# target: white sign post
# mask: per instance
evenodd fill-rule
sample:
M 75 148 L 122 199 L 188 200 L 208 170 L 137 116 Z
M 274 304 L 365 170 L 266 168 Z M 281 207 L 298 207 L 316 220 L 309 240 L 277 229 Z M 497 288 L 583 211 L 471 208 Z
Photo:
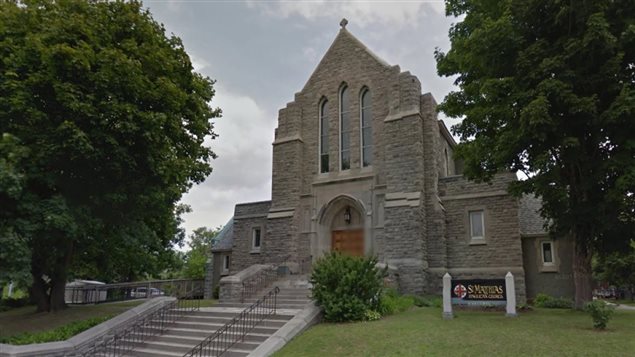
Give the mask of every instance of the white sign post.
M 515 286 L 514 278 L 511 272 L 508 272 L 505 277 L 507 302 L 506 303 L 506 317 L 517 317 L 516 307 L 516 303 Z M 445 290 L 444 293 L 445 295 Z
M 443 319 L 452 319 L 453 317 L 451 299 L 451 277 L 449 273 L 446 273 L 443 277 Z

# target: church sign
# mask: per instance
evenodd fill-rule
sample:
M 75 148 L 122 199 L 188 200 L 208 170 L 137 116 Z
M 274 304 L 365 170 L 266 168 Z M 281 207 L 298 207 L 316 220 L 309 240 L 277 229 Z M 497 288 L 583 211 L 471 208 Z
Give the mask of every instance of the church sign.
M 506 305 L 506 298 L 505 279 L 472 279 L 468 280 L 451 280 L 451 299 L 453 304 L 462 305 Z

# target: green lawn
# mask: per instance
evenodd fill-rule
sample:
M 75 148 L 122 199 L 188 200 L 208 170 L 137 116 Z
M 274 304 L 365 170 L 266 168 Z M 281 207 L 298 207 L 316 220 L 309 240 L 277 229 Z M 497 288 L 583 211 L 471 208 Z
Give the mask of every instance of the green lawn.
M 213 299 L 203 299 L 205 300 L 200 300 L 200 307 L 211 307 L 215 305 L 218 301 L 219 300 Z
M 144 302 L 146 300 L 134 300 L 132 301 L 100 304 L 96 305 L 72 306 L 62 311 L 51 313 L 35 313 L 35 306 L 28 306 L 14 309 L 0 313 L 0 337 L 11 336 L 26 332 L 30 333 L 44 331 L 56 328 L 77 321 L 85 320 L 91 318 L 115 315 L 125 311 Z
M 629 299 L 625 300 L 618 300 L 612 301 L 618 304 L 624 305 L 635 306 L 635 300 L 632 300 Z
M 507 318 L 500 312 L 458 311 L 455 319 L 447 321 L 442 319 L 439 308 L 415 308 L 407 312 L 387 317 L 379 321 L 343 324 L 322 323 L 313 327 L 292 341 L 274 356 L 294 356 L 462 356 L 635 356 L 635 312 L 617 310 L 606 331 L 592 330 L 592 322 L 589 316 L 582 312 L 556 309 L 539 309 L 521 314 L 518 318 Z

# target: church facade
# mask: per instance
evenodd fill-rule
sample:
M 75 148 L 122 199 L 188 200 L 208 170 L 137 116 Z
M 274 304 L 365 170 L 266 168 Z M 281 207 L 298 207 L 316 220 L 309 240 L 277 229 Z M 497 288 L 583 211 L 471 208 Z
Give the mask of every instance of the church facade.
M 507 192 L 508 184 L 517 179 L 514 173 L 499 173 L 491 183 L 474 183 L 461 175 L 461 163 L 452 157 L 456 143 L 443 122 L 437 119 L 435 100 L 430 93 L 422 94 L 420 81 L 415 76 L 381 60 L 343 27 L 302 90 L 280 111 L 273 147 L 272 194 L 270 201 L 237 204 L 232 219 L 213 247 L 214 261 L 208 271 L 216 277 L 237 272 L 253 264 L 270 263 L 285 265 L 292 270 L 333 250 L 355 255 L 375 256 L 395 271 L 400 291 L 415 294 L 441 294 L 442 276 L 448 271 L 456 279 L 485 278 L 502 278 L 509 271 L 515 275 L 518 299 L 522 302 L 540 292 L 558 296 L 570 296 L 574 293 L 571 272 L 571 247 L 563 240 L 551 240 L 543 230 L 543 222 L 537 212 L 541 202 L 529 197 L 518 199 Z

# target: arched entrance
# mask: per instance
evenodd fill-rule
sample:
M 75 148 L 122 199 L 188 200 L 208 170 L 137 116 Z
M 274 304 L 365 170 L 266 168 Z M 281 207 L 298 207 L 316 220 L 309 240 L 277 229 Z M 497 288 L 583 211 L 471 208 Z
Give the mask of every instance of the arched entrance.
M 335 198 L 322 208 L 320 212 L 318 242 L 318 248 L 321 253 L 325 253 L 329 251 L 339 251 L 345 254 L 357 256 L 363 256 L 367 250 L 365 235 L 365 210 L 362 203 L 354 197 L 343 195 Z

